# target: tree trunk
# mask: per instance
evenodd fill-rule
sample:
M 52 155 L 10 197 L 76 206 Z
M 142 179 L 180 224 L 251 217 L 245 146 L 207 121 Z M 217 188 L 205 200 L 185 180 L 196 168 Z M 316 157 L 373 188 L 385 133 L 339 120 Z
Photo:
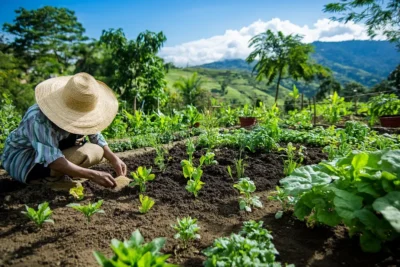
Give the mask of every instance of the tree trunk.
M 275 103 L 276 104 L 278 99 L 279 89 L 280 84 L 282 76 L 283 68 L 281 68 L 279 72 L 279 74 L 277 84 L 276 90 Z
M 133 115 L 135 115 L 137 108 L 137 96 L 134 97 L 133 110 Z

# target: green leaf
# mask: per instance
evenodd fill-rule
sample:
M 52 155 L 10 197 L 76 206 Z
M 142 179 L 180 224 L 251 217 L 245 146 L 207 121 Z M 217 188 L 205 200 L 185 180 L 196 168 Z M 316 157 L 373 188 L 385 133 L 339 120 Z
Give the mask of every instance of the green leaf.
M 334 188 L 333 191 L 336 195 L 333 201 L 336 211 L 340 217 L 342 217 L 344 220 L 349 221 L 355 218 L 355 216 L 354 212 L 362 208 L 362 204 L 363 198 L 355 195 L 344 190 L 342 190 Z
M 376 199 L 372 205 L 375 211 L 382 213 L 384 217 L 391 225 L 395 230 L 396 232 L 400 233 L 400 191 L 395 191 L 388 193 L 386 196 Z
M 381 240 L 368 231 L 369 232 L 364 232 L 360 237 L 360 244 L 363 251 L 366 252 L 375 253 L 380 251 L 381 249 Z
M 311 165 L 309 166 L 303 166 L 294 170 L 291 175 L 281 180 L 280 183 L 284 188 L 286 194 L 293 196 L 297 196 L 306 191 L 310 190 L 313 186 L 320 185 L 324 185 L 328 184 L 332 182 L 333 176 L 321 171 L 322 166 L 316 165 Z

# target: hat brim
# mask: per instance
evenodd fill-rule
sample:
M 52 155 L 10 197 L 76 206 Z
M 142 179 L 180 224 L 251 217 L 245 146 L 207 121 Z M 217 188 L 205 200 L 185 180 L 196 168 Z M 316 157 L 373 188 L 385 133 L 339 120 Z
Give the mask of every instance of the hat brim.
M 74 76 L 64 76 L 46 80 L 37 85 L 35 89 L 35 95 L 36 101 L 40 109 L 46 116 L 52 122 L 62 129 L 70 133 L 84 135 L 97 134 L 109 126 L 115 117 L 118 111 L 118 101 L 112 90 L 105 84 L 97 80 L 99 90 L 98 95 L 98 102 L 93 110 L 86 112 L 79 112 L 68 107 L 63 100 L 62 92 L 69 79 Z

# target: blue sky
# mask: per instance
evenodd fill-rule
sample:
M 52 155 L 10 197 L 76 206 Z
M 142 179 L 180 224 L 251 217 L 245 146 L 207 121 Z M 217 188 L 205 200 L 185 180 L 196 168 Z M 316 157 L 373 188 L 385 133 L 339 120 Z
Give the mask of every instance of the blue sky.
M 86 33 L 91 37 L 99 38 L 102 29 L 122 27 L 129 38 L 133 38 L 140 32 L 145 30 L 158 31 L 164 31 L 168 39 L 166 45 L 172 46 L 191 41 L 222 34 L 229 29 L 239 29 L 258 20 L 267 21 L 273 18 L 279 18 L 283 20 L 289 20 L 298 25 L 311 25 L 321 18 L 328 18 L 330 15 L 322 13 L 323 5 L 333 1 L 323 0 L 282 0 L 278 1 L 270 0 L 169 0 L 116 0 L 112 1 L 102 0 L 91 1 L 79 0 L 61 0 L 57 1 L 43 0 L 0 0 L 0 23 L 11 22 L 15 16 L 14 10 L 20 7 L 35 9 L 47 5 L 65 7 L 75 11 L 78 19 L 86 29 Z

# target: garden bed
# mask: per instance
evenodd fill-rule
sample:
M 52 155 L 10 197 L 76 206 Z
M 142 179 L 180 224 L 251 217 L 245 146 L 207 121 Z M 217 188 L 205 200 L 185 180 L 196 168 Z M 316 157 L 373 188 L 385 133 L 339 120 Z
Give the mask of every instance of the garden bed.
M 215 238 L 228 235 L 239 230 L 243 221 L 251 220 L 264 220 L 264 226 L 273 232 L 275 246 L 280 253 L 280 261 L 302 266 L 400 266 L 400 253 L 397 245 L 397 251 L 368 254 L 361 252 L 357 238 L 349 238 L 343 226 L 330 229 L 325 227 L 307 228 L 304 222 L 297 221 L 287 214 L 279 220 L 274 219 L 274 214 L 279 208 L 279 204 L 267 201 L 267 192 L 275 187 L 283 176 L 283 154 L 278 153 L 260 154 L 249 154 L 246 160 L 247 166 L 245 174 L 253 180 L 257 187 L 257 193 L 265 206 L 249 214 L 239 210 L 237 191 L 232 187 L 233 182 L 226 172 L 226 166 L 233 165 L 234 158 L 238 156 L 238 151 L 225 148 L 215 151 L 219 165 L 205 167 L 202 180 L 206 183 L 196 200 L 185 189 L 186 181 L 183 177 L 180 161 L 187 158 L 185 147 L 179 144 L 170 150 L 166 172 L 162 173 L 153 168 L 156 179 L 148 184 L 146 194 L 156 199 L 156 204 L 148 214 L 142 215 L 138 213 L 138 188 L 126 188 L 119 192 L 101 188 L 90 183 L 85 183 L 86 195 L 84 202 L 103 199 L 105 214 L 95 214 L 88 227 L 83 216 L 65 205 L 75 201 L 66 193 L 54 192 L 48 189 L 24 186 L 12 181 L 6 175 L 0 176 L 0 266 L 98 266 L 92 254 L 93 250 L 103 251 L 106 255 L 111 255 L 110 242 L 111 238 L 127 239 L 135 229 L 139 229 L 147 241 L 156 237 L 168 237 L 164 253 L 172 254 L 171 261 L 184 266 L 201 266 L 205 258 L 201 251 L 212 244 Z M 181 249 L 177 240 L 173 239 L 174 231 L 169 225 L 176 223 L 176 218 L 186 216 L 197 218 L 200 229 L 201 239 L 195 242 L 186 250 Z M 23 204 L 35 206 L 44 201 L 48 201 L 54 212 L 55 225 L 48 224 L 40 231 L 22 216 Z M 151 166 L 155 155 L 154 151 L 124 159 L 128 166 L 129 171 L 134 171 L 139 166 Z M 304 164 L 319 163 L 325 156 L 319 148 L 308 148 Z M 96 169 L 112 172 L 111 168 L 106 165 L 98 165 Z M 196 152 L 197 159 L 202 152 Z M 396 244 L 391 244 L 394 250 Z

